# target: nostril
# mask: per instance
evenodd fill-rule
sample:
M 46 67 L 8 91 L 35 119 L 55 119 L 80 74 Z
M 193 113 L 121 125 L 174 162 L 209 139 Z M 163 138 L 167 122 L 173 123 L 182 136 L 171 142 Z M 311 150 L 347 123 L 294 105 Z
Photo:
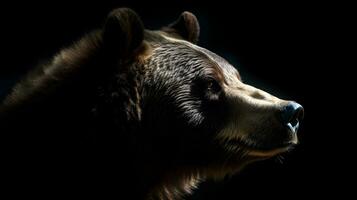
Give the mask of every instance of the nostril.
M 287 125 L 298 128 L 299 122 L 303 119 L 304 111 L 303 107 L 299 104 L 295 102 L 291 102 L 287 105 L 286 105 L 282 111 L 281 115 L 283 124 L 286 125 Z

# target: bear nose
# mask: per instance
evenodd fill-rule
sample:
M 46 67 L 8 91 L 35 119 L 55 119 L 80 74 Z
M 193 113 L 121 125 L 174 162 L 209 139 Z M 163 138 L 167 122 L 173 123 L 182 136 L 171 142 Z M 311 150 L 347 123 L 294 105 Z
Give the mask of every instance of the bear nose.
M 304 111 L 303 107 L 299 104 L 295 102 L 289 102 L 283 109 L 281 113 L 281 119 L 284 126 L 288 126 L 293 132 L 296 132 L 299 126 L 299 122 L 303 119 Z

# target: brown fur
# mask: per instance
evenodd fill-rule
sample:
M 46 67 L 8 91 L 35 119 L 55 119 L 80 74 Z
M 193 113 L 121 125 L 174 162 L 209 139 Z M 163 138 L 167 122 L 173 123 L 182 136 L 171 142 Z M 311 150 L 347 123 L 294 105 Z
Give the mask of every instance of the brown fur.
M 185 12 L 172 24 L 158 31 L 144 30 L 141 20 L 136 13 L 124 7 L 110 13 L 103 30 L 96 30 L 68 48 L 63 49 L 46 64 L 40 65 L 14 87 L 0 108 L 0 122 L 6 133 L 16 132 L 15 139 L 9 148 L 19 151 L 15 158 L 29 153 L 24 162 L 33 164 L 33 155 L 37 160 L 32 169 L 45 184 L 48 175 L 54 179 L 49 182 L 61 185 L 58 180 L 66 181 L 64 185 L 72 184 L 73 177 L 78 177 L 86 187 L 105 187 L 120 181 L 125 183 L 124 188 L 116 187 L 113 193 L 120 194 L 119 189 L 132 195 L 132 199 L 163 200 L 173 200 L 183 198 L 206 179 L 221 179 L 237 172 L 251 162 L 266 159 L 288 150 L 291 146 L 281 147 L 286 141 L 296 143 L 298 138 L 287 133 L 277 116 L 288 102 L 258 89 L 243 83 L 237 70 L 221 57 L 194 44 L 198 41 L 199 31 L 198 21 L 193 14 Z M 282 136 L 272 140 L 280 129 Z M 50 167 L 40 170 L 49 163 Z M 17 166 L 24 166 L 21 160 Z

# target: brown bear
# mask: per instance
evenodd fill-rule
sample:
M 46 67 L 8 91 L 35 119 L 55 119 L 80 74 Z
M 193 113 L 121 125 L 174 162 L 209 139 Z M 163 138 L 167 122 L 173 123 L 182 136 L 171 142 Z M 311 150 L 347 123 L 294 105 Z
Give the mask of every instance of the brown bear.
M 157 31 L 146 30 L 137 14 L 129 8 L 119 8 L 110 13 L 103 28 L 93 31 L 71 46 L 62 50 L 45 64 L 37 67 L 12 88 L 0 107 L 0 125 L 5 151 L 8 187 L 27 194 L 42 195 L 48 192 L 52 196 L 76 194 L 82 197 L 98 195 L 103 199 L 106 195 L 120 197 L 129 195 L 129 199 L 179 199 L 190 192 L 204 179 L 219 179 L 229 174 L 233 174 L 251 162 L 266 159 L 291 149 L 298 143 L 297 132 L 303 113 L 303 108 L 296 102 L 283 100 L 249 85 L 243 83 L 237 69 L 221 57 L 210 51 L 196 45 L 200 30 L 196 17 L 188 12 L 183 12 L 175 22 Z

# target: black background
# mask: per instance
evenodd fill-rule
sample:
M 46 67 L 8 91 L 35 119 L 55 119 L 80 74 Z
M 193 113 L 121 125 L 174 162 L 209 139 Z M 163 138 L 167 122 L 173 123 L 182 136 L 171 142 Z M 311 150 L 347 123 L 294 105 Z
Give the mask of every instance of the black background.
M 296 197 L 306 198 L 336 195 L 343 199 L 350 189 L 347 183 L 354 180 L 354 174 L 350 172 L 354 158 L 353 145 L 347 144 L 353 141 L 353 123 L 347 119 L 354 119 L 353 90 L 347 88 L 355 82 L 349 78 L 348 69 L 355 66 L 346 62 L 350 46 L 349 37 L 355 23 L 351 23 L 352 13 L 348 12 L 348 5 L 338 5 L 322 3 L 260 3 L 256 2 L 244 3 L 240 2 L 230 3 L 223 1 L 193 3 L 193 1 L 142 2 L 136 1 L 78 1 L 74 2 L 66 1 L 36 2 L 32 1 L 27 3 L 17 2 L 1 6 L 1 36 L 0 97 L 4 95 L 11 85 L 24 74 L 43 59 L 50 57 L 61 48 L 66 46 L 94 28 L 100 27 L 109 11 L 118 7 L 129 7 L 137 11 L 148 29 L 157 29 L 175 20 L 181 12 L 187 10 L 193 12 L 200 21 L 201 29 L 200 45 L 224 57 L 238 68 L 245 82 L 266 90 L 282 98 L 295 100 L 305 107 L 305 117 L 299 134 L 301 143 L 293 152 L 286 154 L 283 164 L 274 159 L 253 164 L 237 175 L 219 182 L 205 182 L 191 199 L 254 199 L 259 197 L 281 199 Z

